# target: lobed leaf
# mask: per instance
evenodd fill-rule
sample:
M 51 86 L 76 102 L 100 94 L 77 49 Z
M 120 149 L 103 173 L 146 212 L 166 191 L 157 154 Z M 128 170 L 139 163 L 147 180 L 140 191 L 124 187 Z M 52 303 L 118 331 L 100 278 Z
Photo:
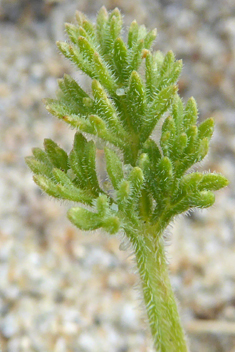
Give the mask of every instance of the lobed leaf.
M 208 119 L 197 125 L 198 113 L 195 100 L 191 97 L 185 105 L 178 95 L 176 83 L 182 68 L 182 60 L 177 61 L 171 50 L 164 56 L 160 51 L 152 52 L 151 47 L 156 37 L 156 30 L 148 31 L 145 26 L 139 26 L 135 20 L 130 26 L 126 44 L 122 37 L 122 16 L 117 8 L 109 13 L 104 7 L 99 11 L 95 26 L 80 12 L 76 13 L 76 24 L 66 24 L 66 31 L 70 42 L 57 42 L 59 50 L 84 73 L 92 79 L 91 87 L 93 96 L 89 96 L 74 79 L 67 75 L 58 81 L 59 88 L 56 99 L 45 99 L 47 110 L 79 131 L 75 136 L 73 148 L 69 155 L 54 142 L 48 139 L 44 143 L 45 151 L 38 148 L 33 149 L 33 157 L 27 157 L 26 162 L 35 175 L 35 182 L 47 193 L 57 198 L 66 199 L 93 206 L 92 211 L 82 208 L 72 208 L 67 215 L 75 225 L 84 230 L 102 228 L 111 233 L 116 233 L 121 226 L 127 232 L 145 224 L 163 230 L 174 216 L 195 207 L 204 208 L 214 203 L 214 196 L 212 192 L 226 186 L 228 182 L 223 176 L 215 174 L 204 174 L 197 172 L 185 174 L 188 169 L 202 160 L 207 154 L 214 127 L 213 119 Z M 96 169 L 96 143 L 104 145 L 107 173 L 114 189 L 110 192 L 100 189 Z M 159 141 L 155 142 L 151 136 L 161 117 L 164 118 Z M 115 151 L 107 143 L 113 144 L 123 155 L 123 162 Z M 86 134 L 96 136 L 96 141 L 86 139 Z M 145 67 L 140 66 L 145 59 Z

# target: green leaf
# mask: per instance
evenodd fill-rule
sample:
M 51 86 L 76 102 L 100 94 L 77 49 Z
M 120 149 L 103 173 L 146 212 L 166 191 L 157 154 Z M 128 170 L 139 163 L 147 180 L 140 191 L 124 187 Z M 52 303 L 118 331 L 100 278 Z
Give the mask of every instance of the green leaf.
M 170 86 L 161 90 L 153 102 L 149 107 L 148 111 L 146 113 L 146 120 L 141 132 L 142 133 L 141 137 L 141 141 L 145 141 L 149 136 L 152 132 L 155 126 L 163 114 L 166 112 L 170 105 L 177 90 L 177 86 Z
M 204 174 L 200 183 L 198 187 L 199 191 L 209 190 L 211 191 L 215 191 L 227 186 L 229 182 L 228 181 L 224 176 L 219 174 L 213 173 L 207 173 L 209 174 Z
M 108 13 L 105 7 L 103 6 L 100 10 L 97 17 L 96 24 L 96 28 L 97 38 L 102 48 L 103 48 L 104 41 L 104 37 L 106 33 L 106 31 L 109 15 L 108 17 Z
M 82 25 L 84 29 L 86 32 L 91 37 L 89 38 L 96 39 L 95 36 L 96 35 L 94 26 L 91 22 L 86 19 L 84 19 L 82 23 Z
M 68 97 L 73 98 L 73 100 L 81 102 L 83 98 L 89 97 L 88 95 L 78 84 L 72 77 L 66 74 L 64 75 L 64 79 L 59 81 L 59 85 L 64 94 Z
M 194 126 L 190 126 L 186 131 L 188 143 L 187 144 L 187 148 L 185 150 L 185 154 L 187 154 L 187 155 L 195 153 L 196 150 L 198 146 L 197 141 L 198 134 L 198 130 L 196 125 L 192 125 Z
M 107 213 L 109 208 L 109 204 L 108 199 L 106 195 L 101 195 L 97 198 L 96 203 L 96 207 L 98 214 L 102 217 L 104 217 Z
M 87 39 L 81 36 L 77 40 L 80 51 L 83 55 L 89 62 L 89 63 L 93 63 L 93 58 L 96 51 L 95 50 Z
M 146 49 L 150 49 L 153 43 L 156 38 L 157 34 L 157 30 L 156 28 L 148 32 L 144 39 L 144 48 Z
M 78 37 L 80 36 L 80 32 L 78 27 L 72 24 L 66 23 L 65 24 L 65 29 L 68 35 L 70 40 L 75 44 L 78 44 Z
M 183 126 L 182 123 L 183 118 L 184 114 L 184 107 L 182 99 L 178 95 L 175 95 L 174 100 L 172 106 L 172 116 L 175 122 L 175 125 L 178 133 L 185 133 L 185 131 L 182 131 Z
M 121 124 L 117 116 L 117 113 L 115 108 L 109 99 L 105 91 L 101 85 L 97 80 L 93 80 L 92 85 L 92 90 L 95 101 L 95 107 L 97 115 L 99 115 L 106 123 L 111 132 L 113 132 L 123 138 L 124 138 L 126 133 Z
M 179 160 L 184 151 L 184 150 L 186 147 L 188 140 L 186 133 L 182 132 L 180 135 L 176 137 L 173 149 L 172 148 L 171 158 L 173 161 L 178 160 Z
M 161 153 L 157 145 L 152 139 L 148 139 L 145 143 L 143 147 L 143 152 L 147 154 L 149 158 L 151 166 L 155 173 L 156 169 L 156 166 L 159 161 L 161 157 Z
M 186 130 L 192 126 L 192 125 L 196 124 L 198 114 L 196 102 L 194 98 L 190 98 L 187 102 L 185 109 L 185 112 L 183 120 L 183 125 Z
M 107 169 L 108 174 L 114 188 L 115 189 L 117 190 L 119 185 L 123 178 L 124 177 L 123 172 L 122 166 L 122 162 L 116 153 L 112 150 L 108 148 L 105 148 L 106 167 Z
M 107 23 L 108 19 L 109 18 L 108 13 L 105 7 L 106 6 L 102 6 L 98 13 L 96 21 L 96 25 L 97 33 L 101 32 L 100 34 L 102 35 L 102 29 L 105 25 Z
M 129 197 L 131 190 L 130 186 L 130 182 L 126 180 L 123 180 L 120 185 L 118 190 L 117 193 L 118 204 L 120 204 L 121 208 L 124 205 Z
M 198 126 L 198 138 L 201 139 L 206 138 L 210 139 L 212 137 L 214 129 L 214 122 L 213 118 L 209 118 L 204 121 Z
M 84 29 L 87 34 L 88 34 L 90 38 L 94 39 L 95 37 L 95 30 L 94 26 L 87 18 L 84 14 L 79 11 L 76 11 L 76 19 L 79 26 L 81 26 L 80 28 Z
M 139 40 L 134 48 L 132 48 L 132 50 L 130 53 L 128 60 L 129 61 L 128 66 L 128 72 L 130 75 L 133 70 L 137 71 L 141 63 L 143 57 L 142 52 L 142 51 L 144 47 L 144 40 L 142 39 L 140 40 Z
M 55 180 L 63 186 L 69 187 L 72 186 L 73 188 L 73 184 L 69 177 L 66 174 L 66 173 L 61 170 L 57 168 L 54 168 L 52 171 L 53 175 Z
M 132 199 L 132 202 L 136 200 L 140 195 L 141 190 L 143 185 L 144 179 L 143 171 L 138 167 L 134 167 L 131 171 L 129 177 L 128 176 L 128 180 L 130 183 L 131 187 L 131 191 L 130 195 Z
M 74 225 L 80 229 L 85 231 L 94 230 L 100 228 L 102 225 L 102 221 L 100 218 L 99 214 L 91 212 L 86 209 L 79 207 L 75 207 L 77 208 L 72 208 L 68 211 L 67 215 L 69 219 Z
M 139 28 L 137 23 L 135 20 L 131 23 L 128 34 L 128 39 L 127 44 L 128 42 L 128 47 L 131 48 L 135 45 L 138 39 L 138 34 Z
M 102 221 L 102 228 L 108 232 L 108 233 L 113 234 L 117 233 L 119 231 L 120 227 L 120 221 L 118 217 L 116 216 L 110 216 Z
M 41 175 L 36 175 L 33 177 L 36 184 L 44 191 L 51 196 L 52 196 L 56 198 L 64 199 L 90 205 L 92 204 L 92 198 L 88 193 L 81 190 L 71 185 L 69 187 L 63 186 L 64 185 L 54 183 L 53 181 L 46 177 Z
M 116 71 L 116 76 L 118 80 L 122 82 L 126 80 L 127 76 L 127 64 L 128 66 L 127 57 L 127 49 L 125 45 L 125 44 L 121 38 L 118 38 L 114 41 L 113 58 Z
M 136 71 L 133 71 L 131 75 L 129 84 L 129 88 L 127 92 L 127 97 L 129 108 L 130 121 L 133 128 L 136 133 L 139 133 L 142 125 L 143 117 L 145 116 L 145 112 L 146 102 L 144 86 L 142 81 L 139 75 Z
M 73 150 L 70 154 L 69 159 L 71 167 L 78 179 L 78 183 L 81 187 L 89 189 L 96 196 L 103 191 L 100 188 L 97 176 L 96 169 L 96 149 L 95 145 L 93 141 L 88 142 L 84 136 L 80 133 L 76 133 L 74 140 Z
M 37 160 L 43 163 L 49 167 L 51 170 L 53 167 L 53 166 L 48 157 L 47 153 L 41 149 L 39 148 L 32 148 L 32 152 L 36 160 Z
M 175 58 L 174 54 L 171 50 L 166 54 L 161 67 L 160 74 L 161 77 L 166 75 L 166 73 L 170 70 L 171 70 L 172 67 L 175 60 Z
M 119 12 L 118 8 L 115 8 L 110 15 L 109 21 L 110 25 L 110 34 L 113 41 L 118 37 L 122 28 L 122 17 L 120 11 Z
M 45 139 L 44 142 L 44 147 L 47 154 L 50 160 L 54 167 L 67 171 L 68 169 L 68 156 L 66 152 L 61 148 L 53 141 L 50 139 Z
M 168 195 L 168 193 L 171 189 L 173 181 L 173 169 L 172 164 L 169 158 L 168 157 L 164 157 L 162 158 L 161 158 L 157 166 L 159 182 L 158 185 L 159 191 L 164 197 Z
M 145 69 L 146 91 L 146 92 L 149 97 L 150 102 L 154 97 L 154 95 L 156 91 L 157 81 L 159 74 L 158 66 L 156 60 L 154 60 L 154 58 L 151 52 L 148 52 L 146 55 L 146 59 L 145 64 L 146 68 Z
M 96 149 L 95 145 L 93 141 L 88 141 L 90 142 L 87 142 L 84 149 L 83 164 L 83 168 L 85 169 L 86 173 L 87 181 L 90 185 L 92 190 L 96 193 L 102 192 L 101 191 L 101 189 L 100 189 L 96 171 Z
M 176 130 L 174 119 L 170 116 L 168 116 L 165 120 L 162 127 L 162 134 L 160 142 L 163 153 L 165 156 L 169 156 L 171 153 L 174 146 L 174 145 Z
M 207 154 L 209 149 L 209 142 L 208 138 L 203 138 L 200 143 L 198 150 L 196 161 L 197 162 L 202 161 Z
M 159 76 L 159 78 L 156 84 L 157 85 L 157 89 L 159 90 L 172 84 L 176 83 L 177 80 L 181 72 L 182 68 L 182 61 L 176 61 L 175 63 L 175 57 L 172 51 L 169 51 L 164 58 L 161 64 Z M 159 65 L 160 67 L 160 63 L 159 61 Z
M 194 172 L 183 176 L 180 183 L 180 188 L 181 188 L 180 192 L 183 192 L 185 195 L 190 194 L 197 191 L 198 190 L 198 186 L 203 178 L 203 174 L 198 172 Z
M 52 177 L 51 167 L 50 167 L 44 163 L 40 161 L 35 159 L 34 157 L 30 156 L 29 156 L 25 158 L 26 163 L 33 173 L 37 175 L 43 175 L 49 177 L 49 178 Z
M 88 20 L 87 19 L 87 18 L 84 13 L 80 12 L 81 11 L 76 11 L 76 20 L 79 26 L 83 26 L 84 21 Z
M 107 130 L 106 125 L 102 119 L 99 116 L 95 115 L 90 115 L 89 118 L 89 120 L 91 124 L 98 136 L 106 135 L 107 134 Z
M 57 42 L 57 46 L 60 51 L 61 51 L 63 55 L 71 61 L 80 69 L 86 74 L 91 77 L 94 78 L 94 71 L 91 66 L 89 62 L 86 60 L 84 60 L 84 58 L 82 54 L 79 50 L 79 49 L 74 46 L 74 45 L 63 42 Z
M 99 81 L 104 87 L 107 91 L 111 93 L 116 92 L 116 83 L 114 77 L 109 70 L 107 65 L 105 64 L 101 58 L 98 53 L 95 52 L 93 58 L 94 63 L 94 67 L 96 71 L 96 77 Z
M 192 207 L 205 208 L 209 207 L 213 205 L 215 200 L 215 196 L 213 192 L 209 191 L 201 191 L 195 196 L 191 199 L 191 205 Z

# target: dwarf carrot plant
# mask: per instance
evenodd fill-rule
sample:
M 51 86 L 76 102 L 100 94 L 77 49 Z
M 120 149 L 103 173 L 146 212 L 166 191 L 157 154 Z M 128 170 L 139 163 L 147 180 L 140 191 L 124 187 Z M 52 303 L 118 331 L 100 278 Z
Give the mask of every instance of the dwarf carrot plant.
M 176 60 L 171 51 L 164 55 L 159 51 L 153 52 L 151 47 L 156 35 L 156 30 L 148 31 L 134 21 L 130 26 L 126 44 L 122 38 L 122 17 L 118 9 L 113 10 L 109 15 L 104 7 L 99 11 L 95 26 L 79 11 L 76 16 L 77 24 L 66 24 L 66 31 L 69 38 L 68 42 L 57 42 L 58 47 L 62 54 L 92 79 L 90 95 L 84 91 L 74 79 L 67 75 L 58 82 L 59 88 L 56 99 L 46 99 L 45 104 L 48 111 L 77 130 L 71 152 L 68 154 L 52 140 L 45 138 L 44 149 L 34 148 L 32 156 L 26 158 L 27 163 L 34 174 L 34 180 L 39 187 L 53 197 L 79 203 L 68 211 L 68 219 L 81 230 L 92 230 L 100 228 L 111 234 L 124 232 L 134 251 L 141 281 L 144 300 L 154 344 L 157 352 L 184 352 L 188 351 L 168 273 L 163 234 L 165 229 L 174 217 L 193 208 L 206 208 L 214 203 L 214 191 L 227 185 L 227 181 L 222 175 L 211 173 L 190 172 L 190 167 L 203 160 L 207 153 L 214 123 L 212 117 L 197 125 L 198 112 L 195 100 L 191 97 L 185 104 L 178 95 L 176 83 L 182 68 L 182 62 Z M 97 174 L 96 163 L 96 142 L 103 146 L 105 155 L 108 186 L 104 187 Z M 155 140 L 153 132 L 160 119 L 163 120 L 160 140 Z

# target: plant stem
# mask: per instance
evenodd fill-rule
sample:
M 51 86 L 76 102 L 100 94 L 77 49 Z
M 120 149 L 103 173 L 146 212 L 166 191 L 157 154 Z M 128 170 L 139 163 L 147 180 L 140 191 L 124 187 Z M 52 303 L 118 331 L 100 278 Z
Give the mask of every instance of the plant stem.
M 180 320 L 177 304 L 175 300 L 174 294 L 171 286 L 164 246 L 164 240 L 162 234 L 158 234 L 154 236 L 153 229 L 149 227 L 146 227 L 140 236 L 131 232 L 128 235 L 135 250 L 137 265 L 140 275 L 145 303 L 151 331 L 154 342 L 154 346 L 157 352 L 188 352 L 185 336 Z

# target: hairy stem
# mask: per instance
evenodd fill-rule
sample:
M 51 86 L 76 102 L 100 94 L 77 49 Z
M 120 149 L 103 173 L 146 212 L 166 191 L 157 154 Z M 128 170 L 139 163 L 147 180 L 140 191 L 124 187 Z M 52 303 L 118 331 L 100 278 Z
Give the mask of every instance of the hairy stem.
M 145 228 L 142 235 L 133 234 L 128 234 L 135 251 L 137 264 L 140 275 L 145 303 L 151 331 L 154 343 L 154 346 L 158 352 L 188 352 L 184 331 L 181 325 L 177 305 L 171 285 L 169 275 L 167 262 L 164 247 L 164 241 L 162 235 L 154 235 L 152 228 Z

